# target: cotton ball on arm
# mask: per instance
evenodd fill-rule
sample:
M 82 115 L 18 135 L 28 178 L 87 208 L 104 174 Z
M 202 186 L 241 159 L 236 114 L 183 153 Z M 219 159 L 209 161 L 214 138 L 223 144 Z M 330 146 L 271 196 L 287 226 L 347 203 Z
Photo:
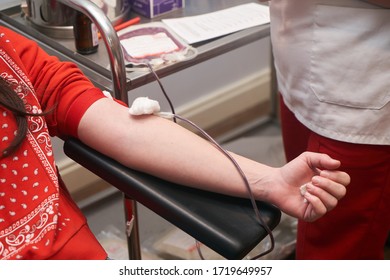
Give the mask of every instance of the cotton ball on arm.
M 130 115 L 137 115 L 154 114 L 159 112 L 160 110 L 160 106 L 158 102 L 147 97 L 138 97 L 133 101 L 132 105 L 129 110 Z

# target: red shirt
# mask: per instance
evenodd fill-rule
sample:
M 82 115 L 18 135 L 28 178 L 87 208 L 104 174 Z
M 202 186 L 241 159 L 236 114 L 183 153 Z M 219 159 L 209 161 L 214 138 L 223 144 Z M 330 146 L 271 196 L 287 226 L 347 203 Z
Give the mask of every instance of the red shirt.
M 38 112 L 54 109 L 51 113 L 43 117 L 28 117 L 28 131 L 24 142 L 16 153 L 0 160 L 0 259 L 105 259 L 107 255 L 87 226 L 86 219 L 73 201 L 60 179 L 54 160 L 50 136 L 77 136 L 77 129 L 80 119 L 91 104 L 104 96 L 81 72 L 73 63 L 60 63 L 57 58 L 47 54 L 35 43 L 5 28 L 0 26 L 0 75 L 11 84 L 13 88 L 24 101 L 27 112 Z M 13 115 L 0 106 L 0 150 L 4 150 L 13 139 L 16 125 Z

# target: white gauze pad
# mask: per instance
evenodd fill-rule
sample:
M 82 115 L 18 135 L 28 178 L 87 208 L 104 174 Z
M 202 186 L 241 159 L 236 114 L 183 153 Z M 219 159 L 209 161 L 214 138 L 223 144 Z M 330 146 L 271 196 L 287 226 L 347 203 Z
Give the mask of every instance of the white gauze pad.
M 154 114 L 159 112 L 160 110 L 160 106 L 158 102 L 147 97 L 138 97 L 133 101 L 132 105 L 129 110 L 130 115 L 137 115 Z
M 307 191 L 307 184 L 303 184 L 305 185 L 300 186 L 300 192 L 303 197 L 306 193 Z M 307 203 L 307 199 L 305 198 L 304 197 L 304 202 Z

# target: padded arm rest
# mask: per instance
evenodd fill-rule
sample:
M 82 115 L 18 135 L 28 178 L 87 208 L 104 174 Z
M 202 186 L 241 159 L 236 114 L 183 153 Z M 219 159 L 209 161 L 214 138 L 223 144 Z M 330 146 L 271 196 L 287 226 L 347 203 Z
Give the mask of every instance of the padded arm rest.
M 242 259 L 263 239 L 267 236 L 267 232 L 257 221 L 253 208 L 249 200 L 227 196 L 178 185 L 128 168 L 90 148 L 79 141 L 74 139 L 67 139 L 64 145 L 65 154 L 123 192 L 129 197 L 140 203 L 210 248 L 227 259 Z M 280 210 L 269 204 L 262 202 L 257 202 L 261 215 L 271 229 L 275 228 L 280 221 L 281 214 Z

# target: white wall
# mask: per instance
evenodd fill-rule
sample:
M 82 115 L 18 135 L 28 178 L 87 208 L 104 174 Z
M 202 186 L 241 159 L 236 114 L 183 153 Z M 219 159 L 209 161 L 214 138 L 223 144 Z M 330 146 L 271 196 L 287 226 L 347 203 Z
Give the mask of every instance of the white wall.
M 15 6 L 21 3 L 21 0 L 1 0 L 0 6 L 0 10 L 5 9 L 10 7 Z
M 171 97 L 175 106 L 180 106 L 202 96 L 209 94 L 230 83 L 235 82 L 263 69 L 268 69 L 270 62 L 270 45 L 268 37 L 214 58 L 163 79 L 163 83 L 166 90 Z M 156 83 L 151 84 L 141 87 L 130 92 L 129 97 L 129 102 L 136 97 L 141 96 L 149 95 L 150 98 L 154 98 L 158 100 L 162 103 L 166 102 Z

